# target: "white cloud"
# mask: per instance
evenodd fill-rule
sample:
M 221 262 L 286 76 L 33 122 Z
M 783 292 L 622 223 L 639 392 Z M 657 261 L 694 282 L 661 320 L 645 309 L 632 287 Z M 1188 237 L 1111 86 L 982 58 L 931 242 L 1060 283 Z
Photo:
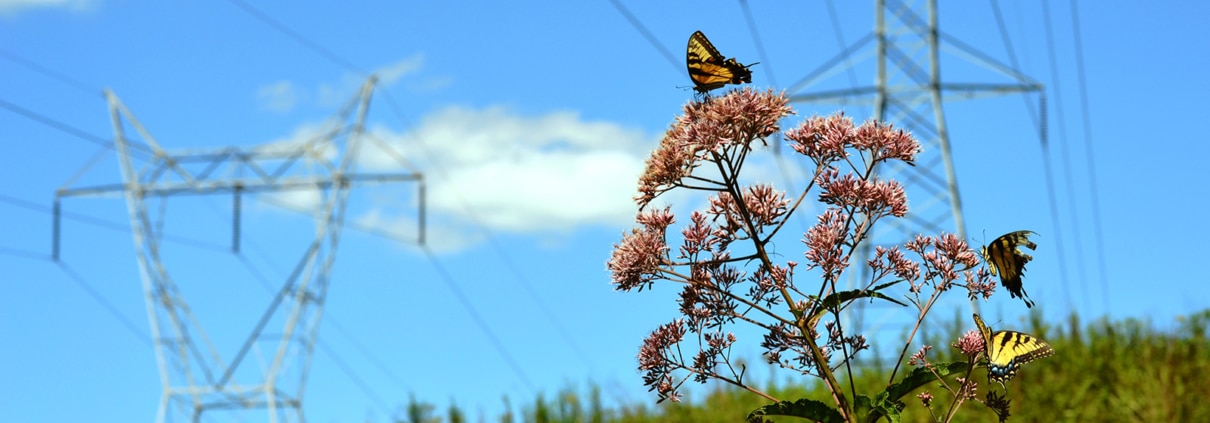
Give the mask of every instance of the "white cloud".
M 67 10 L 73 12 L 85 12 L 93 9 L 96 3 L 94 0 L 0 0 L 0 15 L 6 15 L 11 16 L 28 10 L 37 9 L 47 9 L 51 8 Z
M 335 84 L 321 84 L 316 90 L 318 102 L 322 107 L 333 107 L 344 105 L 366 82 L 365 77 L 359 75 L 345 74 Z M 418 73 L 423 69 L 424 55 L 418 53 L 412 56 L 401 59 L 393 63 L 373 69 L 372 73 L 378 77 L 377 84 L 379 88 L 389 87 L 403 80 L 406 76 Z
M 310 212 L 314 213 L 319 211 L 323 199 L 319 190 L 315 189 L 298 189 L 294 190 L 266 192 L 260 200 L 272 205 L 294 211 Z
M 348 102 L 354 91 L 365 80 L 358 82 L 353 80 L 353 78 L 347 76 L 341 79 L 344 82 L 337 84 L 321 84 L 316 90 L 316 94 L 317 102 L 320 107 L 333 108 L 341 106 Z
M 648 152 L 657 144 L 653 136 L 611 122 L 583 120 L 576 112 L 562 111 L 527 117 L 503 107 L 480 109 L 450 107 L 424 117 L 416 128 L 402 133 L 382 127 L 370 128 L 358 159 L 361 171 L 419 171 L 425 175 L 428 246 L 438 251 L 457 251 L 482 242 L 486 235 L 477 224 L 485 225 L 488 231 L 537 235 L 550 240 L 582 226 L 601 225 L 625 227 L 631 225 L 636 211 L 632 198 Z M 372 201 L 371 210 L 353 211 L 359 224 L 374 225 L 406 239 L 416 238 L 416 215 L 413 209 L 401 212 L 379 199 Z M 259 94 L 271 110 L 289 110 L 306 94 L 287 80 L 261 87 Z M 365 80 L 347 75 L 337 82 L 318 86 L 311 97 L 320 102 L 344 103 Z M 313 124 L 301 126 L 291 135 L 258 148 L 262 152 L 290 151 L 324 134 L 328 127 Z M 383 85 L 395 84 L 422 69 L 424 57 L 419 54 L 377 69 Z M 269 195 L 265 200 L 300 209 L 314 209 L 321 199 L 313 189 Z M 309 153 L 312 158 L 333 159 L 343 153 L 334 147 Z M 383 144 L 398 152 L 408 163 L 402 165 L 380 148 Z M 416 206 L 419 198 L 400 198 Z
M 382 140 L 410 162 L 419 163 L 428 185 L 427 212 L 431 222 L 446 218 L 450 227 L 437 226 L 441 236 L 430 235 L 430 240 L 465 245 L 476 243 L 475 232 L 456 228 L 473 228 L 476 220 L 494 231 L 537 234 L 560 234 L 585 225 L 631 225 L 635 214 L 635 205 L 632 200 L 645 157 L 656 141 L 641 132 L 609 122 L 583 120 L 574 112 L 556 112 L 541 116 L 521 116 L 499 106 L 481 110 L 451 107 L 423 118 L 416 130 L 401 134 L 382 128 L 371 129 L 370 139 Z M 363 145 L 363 154 L 359 157 L 362 168 L 368 171 L 398 170 L 400 166 L 373 141 Z M 376 222 L 391 220 L 375 214 Z
M 260 87 L 257 92 L 257 96 L 262 103 L 263 107 L 274 112 L 283 113 L 290 111 L 298 104 L 304 94 L 289 81 L 282 80 L 277 82 Z
M 426 227 L 428 248 L 441 252 L 458 251 L 483 243 L 488 235 L 479 225 L 496 234 L 521 234 L 538 237 L 545 244 L 559 243 L 570 232 L 587 226 L 632 227 L 637 208 L 633 200 L 644 162 L 657 143 L 655 136 L 611 122 L 583 120 L 576 112 L 560 111 L 530 117 L 500 106 L 481 109 L 450 107 L 422 117 L 417 126 L 403 133 L 379 125 L 367 129 L 358 157 L 358 171 L 367 173 L 422 172 L 426 186 Z M 350 222 L 378 229 L 403 240 L 417 240 L 418 200 L 415 188 L 390 188 L 390 194 L 366 196 L 370 201 L 350 210 Z M 745 183 L 762 182 L 786 189 L 781 169 L 769 154 L 761 154 L 745 170 Z M 329 127 L 313 124 L 300 127 L 288 136 L 260 147 L 259 152 L 290 151 L 331 131 Z M 705 194 L 700 191 L 677 190 L 661 196 L 650 207 L 672 206 L 684 211 L 705 206 Z M 295 191 L 267 197 L 266 201 L 284 203 L 292 208 L 314 210 L 321 200 L 316 191 Z M 309 153 L 309 157 L 335 160 L 345 153 L 334 146 Z M 707 166 L 700 176 L 718 179 Z
M 284 172 L 281 181 L 287 181 L 294 178 L 323 177 L 329 175 L 329 167 L 321 163 L 337 160 L 339 152 L 336 145 L 329 143 L 319 143 L 333 128 L 324 124 L 307 124 L 299 127 L 291 135 L 254 147 L 253 152 L 266 155 L 291 156 L 300 149 L 305 149 L 300 160 L 290 163 L 283 160 L 259 161 L 264 171 L 274 174 L 282 170 L 278 167 L 289 165 L 289 170 Z M 319 189 L 296 189 L 292 190 L 267 192 L 259 199 L 267 203 L 292 210 L 314 212 L 319 210 L 323 199 Z
M 385 87 L 389 87 L 399 81 L 403 77 L 418 72 L 424 64 L 424 58 L 423 54 L 417 54 L 410 57 L 400 60 L 395 63 L 381 67 L 375 70 L 374 74 L 378 76 L 380 84 Z
M 262 102 L 265 108 L 277 112 L 287 112 L 304 101 L 313 99 L 318 106 L 327 108 L 341 106 L 347 103 L 352 96 L 358 92 L 367 80 L 364 76 L 351 74 L 344 74 L 336 82 L 320 84 L 312 89 L 301 88 L 289 81 L 280 81 L 262 86 L 258 89 L 257 96 Z M 383 88 L 390 87 L 410 76 L 417 74 L 423 69 L 425 58 L 421 52 L 377 68 L 371 71 L 378 77 L 377 85 Z M 421 91 L 435 91 L 443 88 L 451 83 L 451 78 L 430 76 L 422 80 L 413 81 L 408 86 Z
M 482 242 L 486 239 L 486 234 L 477 228 L 454 222 L 447 218 L 440 218 L 434 219 L 430 217 L 426 222 L 424 230 L 425 234 L 424 245 L 435 253 L 443 253 L 460 251 Z M 419 236 L 420 228 L 415 217 L 406 215 L 396 216 L 387 216 L 379 210 L 373 210 L 354 219 L 353 223 L 355 227 L 370 228 L 392 237 L 402 242 L 420 242 Z
M 300 126 L 289 136 L 271 141 L 253 148 L 256 152 L 264 154 L 288 154 L 306 146 L 308 150 L 303 157 L 307 160 L 321 159 L 327 161 L 331 161 L 335 159 L 338 153 L 336 146 L 330 143 L 319 143 L 315 142 L 323 139 L 329 133 L 333 132 L 332 123 L 325 123 L 317 124 L 313 123 Z M 316 143 L 313 146 L 307 147 L 312 143 Z
M 453 84 L 454 78 L 447 76 L 435 77 L 427 78 L 410 85 L 408 87 L 417 92 L 432 92 L 439 91 Z

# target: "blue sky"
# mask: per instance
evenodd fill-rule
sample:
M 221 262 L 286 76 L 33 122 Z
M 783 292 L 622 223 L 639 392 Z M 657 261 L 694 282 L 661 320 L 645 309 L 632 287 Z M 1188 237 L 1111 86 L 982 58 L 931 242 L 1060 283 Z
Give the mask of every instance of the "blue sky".
M 357 230 L 354 226 L 373 226 L 407 239 L 415 237 L 414 186 L 369 187 L 354 194 L 332 281 L 306 395 L 309 422 L 385 421 L 409 395 L 444 406 L 452 400 L 477 415 L 495 416 L 505 394 L 516 404 L 567 386 L 601 385 L 606 401 L 655 402 L 641 385 L 634 358 L 645 334 L 675 316 L 674 287 L 639 294 L 613 292 L 604 265 L 612 245 L 632 224 L 635 181 L 646 155 L 691 94 L 683 64 L 671 63 L 609 1 L 578 4 L 545 2 L 394 4 L 360 2 L 302 7 L 278 2 L 254 7 L 334 56 L 324 56 L 228 2 L 178 4 L 89 1 L 0 1 L 0 86 L 2 143 L 9 152 L 0 157 L 0 264 L 7 294 L 0 297 L 0 398 L 0 421 L 146 421 L 153 418 L 160 388 L 130 233 L 121 198 L 67 199 L 63 210 L 118 226 L 64 221 L 61 265 L 50 262 L 51 203 L 56 188 L 120 182 L 115 154 L 13 110 L 16 106 L 105 140 L 113 135 L 100 89 L 111 88 L 166 148 L 261 145 L 304 137 L 355 93 L 369 71 L 381 76 L 367 128 L 403 152 L 430 181 L 428 235 L 435 262 L 414 245 Z M 1206 4 L 1122 2 L 1079 9 L 1091 132 L 1084 133 L 1070 3 L 1050 5 L 1056 65 L 1052 70 L 1041 4 L 1034 1 L 1000 3 L 1021 72 L 1047 85 L 1058 220 L 1052 219 L 1042 149 L 1020 96 L 949 103 L 946 109 L 968 231 L 974 245 L 1011 230 L 1033 229 L 1039 246 L 1024 283 L 1045 317 L 1054 322 L 1074 311 L 1086 319 L 1138 317 L 1169 328 L 1178 316 L 1206 308 L 1209 297 L 1196 267 L 1208 229 L 1201 159 L 1210 156 L 1197 125 L 1204 119 L 1210 47 L 1198 33 L 1210 13 Z M 244 202 L 244 255 L 230 255 L 230 197 L 173 197 L 166 206 L 165 233 L 193 242 L 167 242 L 164 261 L 223 356 L 229 358 L 270 299 L 269 288 L 282 282 L 312 234 L 309 219 L 273 204 L 309 205 L 306 195 L 260 196 Z M 749 4 L 764 59 L 739 3 L 621 2 L 678 61 L 689 33 L 702 29 L 723 53 L 754 65 L 754 87 L 783 89 L 841 50 L 838 36 L 851 43 L 871 30 L 873 15 L 870 3 L 836 5 L 834 24 L 827 3 Z M 1005 63 L 1009 57 L 989 3 L 946 1 L 939 12 L 943 31 Z M 1002 292 L 981 306 L 992 322 L 1016 324 L 1027 310 Z M 952 81 L 1005 81 L 945 57 L 942 78 Z M 1092 142 L 1104 243 L 1096 244 L 1087 140 Z M 897 332 L 907 314 L 871 308 L 868 312 Z M 789 260 L 801 255 L 801 245 L 790 237 L 778 247 Z M 831 106 L 799 106 L 799 117 L 838 110 Z M 960 300 L 938 315 L 967 315 Z M 850 106 L 848 114 L 862 120 L 870 111 Z M 874 78 L 859 68 L 856 78 L 863 86 Z M 775 170 L 754 176 L 781 183 Z M 370 157 L 366 169 L 391 169 Z

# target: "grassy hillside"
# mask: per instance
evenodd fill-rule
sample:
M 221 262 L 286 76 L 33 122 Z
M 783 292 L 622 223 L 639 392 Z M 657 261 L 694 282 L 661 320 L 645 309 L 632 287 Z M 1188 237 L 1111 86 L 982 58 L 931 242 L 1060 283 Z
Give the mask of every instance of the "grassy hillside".
M 1076 315 L 1059 325 L 1033 320 L 1028 328 L 1015 328 L 1047 340 L 1058 353 L 1025 365 L 1023 370 L 1006 385 L 1012 413 L 1009 421 L 1210 421 L 1210 404 L 1202 400 L 1210 396 L 1210 343 L 1207 339 L 1210 309 L 1181 319 L 1174 331 L 1160 331 L 1144 320 L 1080 322 Z M 610 410 L 602 407 L 598 388 L 585 393 L 567 389 L 553 398 L 538 397 L 526 404 L 513 404 L 509 414 L 496 417 L 499 422 L 737 422 L 766 401 L 750 393 L 729 389 L 695 390 L 686 403 L 641 403 Z M 466 413 L 457 409 L 440 411 L 413 398 L 397 423 L 467 422 Z M 856 382 L 858 391 L 873 392 L 882 388 L 889 367 L 876 362 L 860 366 Z M 778 386 L 769 386 L 767 391 L 781 399 L 827 398 L 821 386 Z M 937 347 L 930 353 L 936 361 L 961 360 L 956 351 L 947 345 L 959 336 L 958 329 L 926 342 Z M 995 421 L 995 415 L 979 403 L 966 402 L 955 421 Z M 904 422 L 935 422 L 926 408 L 913 399 L 904 411 Z M 947 407 L 950 401 L 944 390 L 930 389 L 936 397 L 932 407 Z M 987 387 L 985 370 L 979 369 L 973 376 L 983 390 Z M 970 324 L 953 324 L 956 329 Z M 792 418 L 774 421 L 800 421 Z

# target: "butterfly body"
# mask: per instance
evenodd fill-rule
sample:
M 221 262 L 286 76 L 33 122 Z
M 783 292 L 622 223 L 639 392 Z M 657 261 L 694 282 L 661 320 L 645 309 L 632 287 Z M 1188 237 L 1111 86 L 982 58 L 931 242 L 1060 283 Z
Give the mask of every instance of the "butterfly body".
M 701 31 L 696 31 L 689 37 L 686 60 L 689 75 L 694 84 L 694 90 L 700 94 L 705 94 L 711 90 L 723 87 L 727 84 L 733 84 L 737 85 L 751 82 L 751 71 L 747 68 L 753 65 L 743 65 L 733 58 L 725 58 L 704 35 Z
M 1046 342 L 1033 336 L 1019 332 L 1005 330 L 993 332 L 984 323 L 979 314 L 973 314 L 974 319 L 985 343 L 985 351 L 988 363 L 988 380 L 1002 385 L 1015 376 L 1021 365 L 1043 357 L 1054 355 L 1054 349 Z
M 1026 264 L 1034 257 L 1023 252 L 1020 247 L 1024 247 L 1035 251 L 1037 244 L 1029 240 L 1030 235 L 1037 235 L 1031 231 L 1023 230 L 1008 233 L 997 238 L 981 249 L 981 254 L 993 276 L 999 276 L 1002 284 L 1009 292 L 1013 298 L 1020 298 L 1026 303 L 1027 307 L 1031 307 L 1035 304 L 1028 296 L 1023 287 L 1022 280 Z

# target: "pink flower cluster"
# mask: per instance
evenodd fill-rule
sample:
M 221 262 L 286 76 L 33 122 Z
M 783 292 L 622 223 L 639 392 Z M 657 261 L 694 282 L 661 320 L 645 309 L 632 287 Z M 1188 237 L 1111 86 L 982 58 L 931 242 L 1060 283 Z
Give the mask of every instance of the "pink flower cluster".
M 849 147 L 868 155 L 866 159 L 870 164 L 893 159 L 901 160 L 909 164 L 914 164 L 914 157 L 920 150 L 920 144 L 905 131 L 895 129 L 892 125 L 870 120 L 859 127 L 855 127 L 851 119 L 841 113 L 826 117 L 813 117 L 805 122 L 799 127 L 786 132 L 785 136 L 795 151 L 812 159 L 818 164 L 822 165 L 836 161 L 850 158 Z
M 779 129 L 778 120 L 792 113 L 786 96 L 769 91 L 763 92 L 745 88 L 705 102 L 691 102 L 685 106 L 684 111 L 667 131 L 659 146 L 647 160 L 645 170 L 639 181 L 639 194 L 634 198 L 642 209 L 661 193 L 678 186 L 702 163 L 712 161 L 715 154 L 732 147 L 750 148 L 753 141 L 772 135 Z
M 620 243 L 614 245 L 612 255 L 607 265 L 612 275 L 612 280 L 617 289 L 627 291 L 636 288 L 640 291 L 654 283 L 661 270 L 660 266 L 668 263 L 667 257 L 669 249 L 665 240 L 665 233 L 668 226 L 675 222 L 669 208 L 661 210 L 653 210 L 641 213 L 636 219 L 643 227 L 632 229 L 631 233 L 625 235 Z
M 905 249 L 920 254 L 923 260 L 924 270 L 922 283 L 933 282 L 940 291 L 948 290 L 959 277 L 959 265 L 963 269 L 971 269 L 978 265 L 980 261 L 978 257 L 965 241 L 952 234 L 944 233 L 939 237 L 935 238 L 930 236 L 919 235 L 913 240 L 904 245 Z M 969 270 L 963 270 L 963 277 L 969 281 L 973 272 Z M 921 285 L 911 280 L 913 292 L 919 292 Z
M 874 177 L 867 179 L 859 179 L 852 173 L 848 173 L 842 176 L 836 176 L 837 172 L 834 168 L 822 173 L 817 179 L 821 189 L 820 202 L 844 208 L 860 210 L 864 213 L 876 217 L 889 216 L 902 217 L 908 213 L 907 199 L 903 186 L 896 181 L 881 181 Z
M 644 385 L 649 386 L 656 390 L 660 401 L 667 399 L 677 402 L 680 396 L 676 389 L 677 384 L 674 380 L 672 374 L 676 363 L 670 359 L 670 348 L 680 343 L 686 333 L 683 321 L 678 319 L 668 324 L 661 325 L 658 329 L 652 332 L 642 345 L 638 356 L 639 370 L 644 372 Z
M 838 292 L 835 283 L 852 264 L 853 255 L 879 219 L 904 217 L 908 212 L 908 200 L 902 183 L 876 178 L 876 165 L 893 160 L 913 165 L 921 146 L 908 132 L 872 120 L 856 126 L 845 114 L 810 118 L 783 134 L 791 148 L 815 164 L 806 189 L 791 196 L 769 184 L 740 185 L 738 176 L 755 144 L 779 131 L 778 120 L 793 113 L 785 95 L 742 88 L 704 102 L 689 102 L 648 159 L 639 181 L 637 227 L 622 235 L 607 264 L 615 289 L 627 291 L 648 289 L 658 280 L 683 284 L 677 300 L 681 318 L 660 327 L 645 340 L 639 352 L 639 369 L 644 372 L 644 383 L 663 399 L 679 400 L 678 387 L 690 379 L 701 382 L 716 378 L 743 387 L 742 371 L 737 374 L 727 357 L 737 338 L 723 327 L 737 322 L 752 324 L 764 330 L 762 345 L 766 360 L 805 375 L 830 376 L 836 360 L 848 360 L 869 347 L 864 336 L 850 333 L 842 320 L 823 321 L 821 317 L 844 308 L 847 302 L 879 297 L 870 294 L 905 280 L 918 299 L 913 302 L 925 312 L 933 300 L 918 300 L 923 287 L 932 286 L 936 295 L 964 282 L 971 297 L 990 295 L 996 285 L 985 269 L 973 270 L 981 261 L 966 242 L 953 235 L 920 236 L 900 247 L 876 247 L 874 258 L 861 257 L 874 273 L 865 290 Z M 822 272 L 821 284 L 807 288 L 795 286 L 796 262 L 774 262 L 781 254 L 771 240 L 810 194 L 825 206 L 814 224 L 803 233 L 805 269 Z M 674 254 L 667 238 L 675 219 L 669 208 L 644 211 L 658 195 L 678 187 L 706 193 L 706 208 L 692 212 L 679 232 L 681 239 Z M 982 340 L 970 333 L 954 345 L 967 354 L 982 346 Z M 911 364 L 928 366 L 926 346 L 910 359 Z M 683 344 L 697 340 L 697 351 L 683 351 Z M 691 376 L 673 377 L 674 372 L 687 372 Z M 920 400 L 928 404 L 932 395 L 923 395 Z
M 985 341 L 979 331 L 975 330 L 967 331 L 957 342 L 951 343 L 951 346 L 959 349 L 966 356 L 973 358 L 978 354 L 985 351 Z

